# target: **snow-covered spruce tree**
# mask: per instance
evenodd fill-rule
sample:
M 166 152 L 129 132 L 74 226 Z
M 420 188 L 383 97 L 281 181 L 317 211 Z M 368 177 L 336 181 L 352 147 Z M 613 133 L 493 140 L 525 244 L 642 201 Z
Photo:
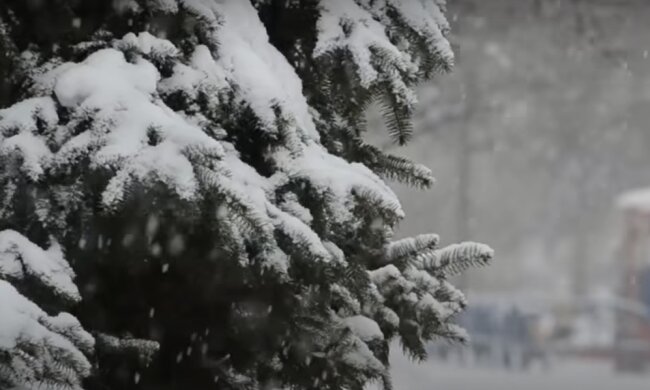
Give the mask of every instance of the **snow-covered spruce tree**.
M 86 389 L 136 388 L 175 389 L 359 389 L 372 380 L 390 387 L 388 352 L 391 340 L 398 339 L 407 353 L 416 358 L 425 358 L 424 342 L 437 338 L 464 341 L 465 334 L 452 320 L 465 304 L 464 296 L 446 281 L 449 275 L 491 260 L 491 249 L 471 242 L 438 249 L 438 236 L 430 234 L 394 241 L 391 232 L 404 215 L 397 199 L 383 179 L 397 180 L 426 188 L 434 182 L 429 170 L 406 159 L 386 154 L 363 141 L 365 107 L 378 101 L 395 142 L 407 143 L 411 132 L 410 116 L 416 102 L 414 85 L 452 66 L 443 0 L 4 0 L 0 5 L 0 104 L 0 167 L 0 265 L 0 290 L 12 298 L 0 318 L 16 325 L 0 331 L 0 384 L 59 383 L 75 388 L 90 372 L 86 355 L 96 368 L 84 383 Z M 56 316 L 60 301 L 67 298 L 72 315 Z M 74 269 L 80 298 L 70 283 Z M 63 378 L 56 367 L 71 367 Z M 95 345 L 81 327 L 94 334 Z

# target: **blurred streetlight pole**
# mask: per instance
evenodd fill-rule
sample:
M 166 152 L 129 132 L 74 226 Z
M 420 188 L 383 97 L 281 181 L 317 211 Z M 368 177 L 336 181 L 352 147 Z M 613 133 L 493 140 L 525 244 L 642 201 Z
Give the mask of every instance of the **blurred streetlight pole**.
M 470 223 L 470 212 L 471 202 L 470 198 L 471 164 L 471 148 L 469 140 L 469 131 L 468 120 L 464 119 L 457 131 L 458 135 L 458 156 L 457 160 L 458 168 L 458 190 L 457 213 L 457 236 L 459 240 L 465 240 L 469 238 L 471 228 Z M 459 275 L 458 287 L 463 291 L 467 291 L 469 286 L 469 273 L 466 271 Z M 465 99 L 471 99 L 466 96 Z
M 473 120 L 477 110 L 478 89 L 476 83 L 476 76 L 473 64 L 467 63 L 462 63 L 460 45 L 456 49 L 458 65 L 456 69 L 460 76 L 461 96 L 464 108 L 457 131 L 457 159 L 458 179 L 457 224 L 457 240 L 461 241 L 471 239 L 471 207 L 472 158 L 474 151 L 471 134 Z M 457 284 L 461 290 L 467 292 L 470 286 L 470 274 L 466 271 L 460 274 Z

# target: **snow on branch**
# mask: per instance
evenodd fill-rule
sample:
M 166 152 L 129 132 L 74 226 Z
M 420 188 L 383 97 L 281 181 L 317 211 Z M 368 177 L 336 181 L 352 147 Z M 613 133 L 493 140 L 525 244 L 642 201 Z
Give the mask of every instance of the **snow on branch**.
M 21 387 L 32 388 L 55 385 L 63 388 L 80 389 L 82 379 L 90 374 L 91 365 L 84 353 L 92 349 L 94 342 L 92 336 L 85 332 L 75 318 L 67 314 L 51 317 L 5 281 L 0 280 L 0 352 L 0 387 L 5 388 Z
M 369 88 L 378 81 L 387 81 L 396 97 L 402 105 L 411 106 L 417 101 L 415 94 L 409 84 L 428 63 L 421 58 L 433 56 L 446 67 L 450 67 L 453 62 L 453 53 L 446 37 L 449 30 L 449 25 L 443 13 L 444 2 L 412 0 L 382 0 L 378 1 L 320 0 L 321 11 L 317 26 L 319 34 L 313 56 L 318 58 L 338 50 L 343 50 L 349 53 L 356 67 L 361 84 L 364 88 Z M 426 46 L 424 51 L 414 42 L 408 40 L 414 36 Z
M 415 68 L 409 60 L 408 56 L 392 44 L 383 25 L 373 17 L 372 13 L 358 5 L 356 1 L 340 0 L 323 0 L 320 2 L 321 8 L 321 13 L 317 26 L 319 34 L 314 52 L 314 56 L 318 57 L 338 49 L 345 49 L 350 53 L 357 67 L 357 71 L 363 87 L 369 88 L 374 81 L 381 75 L 372 63 L 372 49 L 380 49 L 390 57 L 393 65 L 397 70 L 405 72 L 414 72 Z
M 437 274 L 452 275 L 458 274 L 471 267 L 482 266 L 488 265 L 494 257 L 494 250 L 488 246 L 484 244 L 473 242 L 464 242 L 457 244 L 453 244 L 439 250 L 435 251 L 428 256 L 424 256 L 421 260 L 421 267 Z
M 160 348 L 159 343 L 154 341 L 134 338 L 120 338 L 103 333 L 99 333 L 96 338 L 97 340 L 97 345 L 96 349 L 100 353 L 109 355 L 122 356 L 126 355 L 135 357 L 145 365 L 148 365 L 152 360 Z
M 376 339 L 380 340 L 384 339 L 384 336 L 376 322 L 369 318 L 361 315 L 357 315 L 343 319 L 344 324 L 356 335 L 365 342 L 371 341 Z
M 411 256 L 415 256 L 420 252 L 434 249 L 437 247 L 439 240 L 439 236 L 436 234 L 424 234 L 414 237 L 410 237 L 391 242 L 386 249 L 386 257 L 389 262 L 393 262 L 401 258 Z
M 65 300 L 77 303 L 81 298 L 78 290 L 73 281 L 74 273 L 63 257 L 59 246 L 55 242 L 47 251 L 42 249 L 20 234 L 12 230 L 0 231 L 0 279 L 22 280 L 28 277 L 33 279 Z
M 259 117 L 268 131 L 276 132 L 274 124 L 277 118 L 274 107 L 278 107 L 295 125 L 293 130 L 302 138 L 319 139 L 303 90 L 302 82 L 293 68 L 282 54 L 270 42 L 265 28 L 259 19 L 257 12 L 249 1 L 233 0 L 212 1 L 208 0 L 181 0 L 183 6 L 197 16 L 206 29 L 209 41 L 213 43 L 216 64 L 227 81 L 237 88 L 239 95 L 253 110 Z
M 47 146 L 46 140 L 35 135 L 39 126 L 54 126 L 58 121 L 54 100 L 48 97 L 38 97 L 24 100 L 8 108 L 0 110 L 0 155 L 15 156 L 22 158 L 22 170 L 31 180 L 37 180 L 43 174 L 46 163 L 51 156 L 51 152 Z
M 59 386 L 63 388 L 79 389 L 83 378 L 90 374 L 91 365 L 86 356 L 93 353 L 94 338 L 84 330 L 76 318 L 66 313 L 51 316 L 16 289 L 10 282 L 16 282 L 23 287 L 35 282 L 53 293 L 57 297 L 65 301 L 79 302 L 80 295 L 73 281 L 74 274 L 63 257 L 60 247 L 55 243 L 47 250 L 42 249 L 14 230 L 5 230 L 0 233 L 0 388 L 10 388 L 24 386 L 35 388 L 42 386 Z

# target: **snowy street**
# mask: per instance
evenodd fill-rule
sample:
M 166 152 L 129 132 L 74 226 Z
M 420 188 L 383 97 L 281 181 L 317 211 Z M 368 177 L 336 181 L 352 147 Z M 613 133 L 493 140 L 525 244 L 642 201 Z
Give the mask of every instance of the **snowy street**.
M 539 369 L 528 372 L 515 372 L 485 368 L 465 368 L 438 361 L 432 361 L 419 365 L 411 362 L 406 358 L 396 353 L 392 359 L 392 376 L 396 390 L 544 390 L 552 389 L 557 390 L 587 389 L 592 390 L 645 390 L 650 389 L 650 375 L 618 374 L 614 373 L 610 366 L 599 363 L 588 363 L 577 361 L 556 360 L 552 368 L 546 372 Z

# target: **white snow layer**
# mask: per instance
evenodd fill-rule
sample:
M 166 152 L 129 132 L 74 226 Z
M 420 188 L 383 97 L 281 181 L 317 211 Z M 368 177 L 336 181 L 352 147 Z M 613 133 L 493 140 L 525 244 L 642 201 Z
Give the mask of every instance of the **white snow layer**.
M 91 335 L 84 331 L 76 319 L 68 314 L 63 314 L 56 317 L 51 317 L 32 302 L 19 293 L 13 286 L 0 279 L 0 330 L 0 352 L 6 351 L 12 354 L 21 342 L 43 347 L 49 349 L 51 353 L 30 357 L 38 360 L 50 358 L 54 355 L 64 353 L 67 358 L 75 363 L 75 368 L 80 369 L 82 376 L 87 376 L 92 367 L 80 349 L 92 348 L 94 341 Z
M 50 98 L 39 97 L 25 100 L 16 104 L 12 107 L 0 110 L 0 154 L 8 154 L 15 151 L 23 158 L 23 169 L 30 178 L 37 179 L 43 172 L 43 162 L 52 155 L 46 144 L 45 140 L 35 134 L 39 121 L 43 121 L 43 126 L 55 126 L 58 121 L 58 117 L 54 103 Z
M 343 361 L 350 366 L 360 370 L 369 370 L 379 372 L 383 372 L 385 369 L 384 365 L 377 359 L 369 348 L 367 344 L 357 337 L 353 337 L 351 341 L 351 350 L 342 356 Z
M 228 80 L 238 87 L 244 99 L 267 126 L 271 130 L 276 117 L 273 107 L 278 105 L 295 123 L 297 128 L 305 136 L 315 140 L 319 139 L 302 87 L 302 82 L 284 56 L 270 43 L 266 30 L 260 21 L 256 10 L 249 1 L 233 0 L 182 0 L 184 5 L 218 26 L 214 37 L 219 45 L 217 63 Z
M 387 37 L 385 27 L 378 21 L 374 19 L 372 14 L 358 5 L 355 1 L 341 0 L 323 0 L 319 3 L 322 9 L 317 25 L 319 33 L 314 53 L 317 57 L 337 49 L 347 49 L 350 53 L 358 68 L 358 74 L 363 86 L 368 87 L 377 79 L 378 73 L 371 62 L 372 48 L 385 50 L 393 56 L 401 70 L 407 70 L 410 64 L 408 56 L 393 45 Z M 350 33 L 346 33 L 347 28 L 351 29 Z
M 128 34 L 111 49 L 98 50 L 80 63 L 67 63 L 55 68 L 39 79 L 43 91 L 51 90 L 55 96 L 27 100 L 0 112 L 0 128 L 13 135 L 0 139 L 0 154 L 19 152 L 23 162 L 21 168 L 37 181 L 49 167 L 64 170 L 83 156 L 90 156 L 91 169 L 111 169 L 114 173 L 103 194 L 104 205 L 111 209 L 119 206 L 132 183 L 163 183 L 183 199 L 194 199 L 207 176 L 245 203 L 258 220 L 283 231 L 293 240 L 306 248 L 316 259 L 341 261 L 341 252 L 323 243 L 310 226 L 311 217 L 307 209 L 299 209 L 298 204 L 277 206 L 274 193 L 276 186 L 290 179 L 305 179 L 323 194 L 331 194 L 333 201 L 328 207 L 335 221 L 343 222 L 352 220 L 351 210 L 357 195 L 371 196 L 380 206 L 402 218 L 403 213 L 396 195 L 379 177 L 362 164 L 349 162 L 330 154 L 320 143 L 302 88 L 301 80 L 287 61 L 271 44 L 256 11 L 249 2 L 234 0 L 183 0 L 183 5 L 214 25 L 215 53 L 205 46 L 198 46 L 187 63 L 176 62 L 172 76 L 163 80 L 154 66 L 143 57 L 154 54 L 174 58 L 179 53 L 170 42 L 147 33 Z M 269 127 L 276 122 L 274 107 L 278 106 L 290 124 L 287 145 L 269 151 L 268 158 L 276 164 L 276 173 L 270 178 L 262 177 L 251 167 L 242 162 L 232 146 L 209 135 L 219 131 L 199 118 L 172 111 L 159 96 L 181 90 L 191 96 L 198 90 L 208 91 L 211 99 L 220 91 L 231 87 Z M 58 126 L 56 102 L 71 112 L 69 125 Z M 129 48 L 140 54 L 128 62 L 120 49 Z M 37 130 L 37 117 L 48 129 L 47 137 Z M 74 129 L 85 122 L 89 129 L 80 133 Z M 56 148 L 47 147 L 54 141 Z
M 73 109 L 80 114 L 91 112 L 95 122 L 94 129 L 69 139 L 59 152 L 56 160 L 64 165 L 74 156 L 92 149 L 99 148 L 93 155 L 92 164 L 99 167 L 113 167 L 119 169 L 103 196 L 106 206 L 112 206 L 123 198 L 126 187 L 131 180 L 147 181 L 153 178 L 163 182 L 176 191 L 181 198 L 189 199 L 196 195 L 197 185 L 192 165 L 187 156 L 192 148 L 202 148 L 217 156 L 222 153 L 221 146 L 201 130 L 167 107 L 153 96 L 156 91 L 159 75 L 154 65 L 140 58 L 134 64 L 127 62 L 121 52 L 113 49 L 105 49 L 92 54 L 83 63 L 68 67 L 57 79 L 54 90 L 59 101 L 63 106 Z M 159 143 L 151 144 L 148 140 L 154 132 L 160 139 Z
M 413 75 L 418 69 L 417 61 L 390 40 L 390 28 L 397 28 L 388 16 L 389 10 L 397 14 L 409 27 L 426 40 L 430 51 L 449 63 L 453 63 L 453 54 L 450 44 L 445 35 L 449 25 L 441 9 L 444 5 L 444 1 L 411 0 L 361 0 L 357 1 L 339 0 L 320 0 L 321 11 L 317 26 L 319 32 L 314 54 L 316 58 L 336 50 L 345 50 L 350 54 L 357 67 L 357 73 L 363 87 L 369 87 L 381 77 L 385 77 L 391 85 L 396 98 L 412 106 L 417 100 L 414 91 L 405 84 L 400 75 L 402 73 Z M 377 69 L 377 64 L 373 62 L 374 53 L 381 53 L 385 58 L 381 62 L 385 64 L 387 59 L 394 69 Z
M 12 230 L 0 231 L 0 277 L 21 280 L 27 277 L 33 278 L 63 298 L 76 302 L 80 300 L 80 294 L 73 281 L 74 273 L 65 260 L 58 244 L 52 245 L 49 250 L 45 251 L 20 234 Z
M 378 324 L 373 320 L 369 318 L 362 315 L 355 315 L 357 316 L 347 317 L 343 321 L 348 328 L 364 342 L 375 340 L 381 340 L 385 338 Z
M 0 365 L 0 369 L 9 370 L 9 374 L 17 376 L 17 380 L 38 387 L 39 381 L 47 370 L 65 371 L 67 377 L 75 380 L 80 382 L 81 378 L 90 375 L 91 365 L 84 354 L 91 354 L 94 347 L 94 338 L 84 330 L 78 320 L 68 313 L 61 313 L 55 316 L 49 315 L 17 290 L 7 280 L 22 280 L 32 278 L 57 295 L 72 301 L 80 300 L 79 293 L 72 280 L 73 272 L 64 260 L 60 247 L 55 242 L 46 252 L 23 236 L 12 230 L 0 231 L 0 354 L 10 356 L 9 364 Z

